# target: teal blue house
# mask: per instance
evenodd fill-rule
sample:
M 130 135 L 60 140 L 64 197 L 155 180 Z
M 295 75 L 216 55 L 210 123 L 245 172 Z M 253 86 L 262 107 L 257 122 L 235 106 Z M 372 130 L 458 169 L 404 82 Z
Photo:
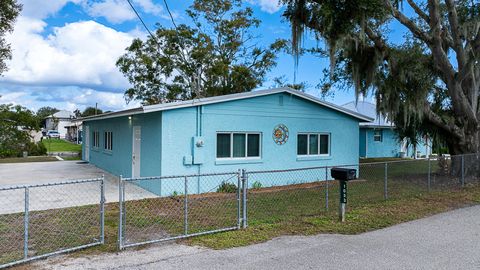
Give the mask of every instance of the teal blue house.
M 377 115 L 376 105 L 366 101 L 352 101 L 342 106 L 347 109 L 369 117 L 375 120 L 368 122 L 361 122 L 359 125 L 359 157 L 364 158 L 395 157 L 406 157 L 417 158 L 429 156 L 432 152 L 432 147 L 431 142 L 428 137 L 419 137 L 419 143 L 417 146 L 407 145 L 406 140 L 399 140 L 399 139 L 396 133 L 394 124 L 384 117 L 378 114 Z
M 345 164 L 357 164 L 359 159 L 359 123 L 370 123 L 373 119 L 356 112 L 318 99 L 308 94 L 287 88 L 279 88 L 155 105 L 110 113 L 84 119 L 83 126 L 85 137 L 83 147 L 83 159 L 113 174 L 128 177 L 139 177 L 196 174 L 235 171 L 239 169 L 256 170 L 271 170 Z

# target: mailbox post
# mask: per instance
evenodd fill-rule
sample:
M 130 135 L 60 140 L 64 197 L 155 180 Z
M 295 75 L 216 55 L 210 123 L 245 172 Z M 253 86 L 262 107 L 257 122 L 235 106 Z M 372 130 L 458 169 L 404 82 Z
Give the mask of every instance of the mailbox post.
M 347 182 L 351 180 L 356 179 L 356 170 L 354 169 L 338 168 L 332 168 L 331 170 L 331 174 L 332 178 L 333 178 L 340 181 L 340 186 L 339 191 L 340 191 L 339 214 L 339 220 L 342 222 L 346 221 L 345 220 L 345 216 L 347 200 Z

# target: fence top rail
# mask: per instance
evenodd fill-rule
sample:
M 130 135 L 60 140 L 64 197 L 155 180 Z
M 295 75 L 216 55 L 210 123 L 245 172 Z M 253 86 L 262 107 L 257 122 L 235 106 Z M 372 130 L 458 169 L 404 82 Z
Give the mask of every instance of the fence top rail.
M 386 161 L 370 162 L 366 163 L 348 164 L 331 165 L 323 166 L 308 167 L 294 168 L 287 169 L 273 170 L 264 170 L 246 171 L 250 174 L 272 173 L 283 172 L 300 171 L 307 170 L 324 169 L 328 169 L 340 167 L 358 167 L 368 165 L 379 165 L 387 163 L 398 163 L 407 162 L 424 161 L 428 161 L 428 159 L 412 159 L 410 160 L 394 160 Z
M 311 167 L 293 168 L 288 169 L 270 170 L 263 170 L 247 171 L 248 174 L 253 174 L 270 173 L 284 172 L 299 171 L 308 170 L 325 169 L 330 167 L 334 167 L 332 166 L 317 166 L 315 167 Z
M 201 174 L 179 175 L 159 176 L 144 177 L 132 178 L 127 178 L 121 177 L 121 180 L 129 182 L 136 181 L 149 180 L 153 180 L 174 179 L 178 179 L 198 177 L 213 176 L 227 176 L 225 175 L 235 176 L 239 175 L 239 174 L 239 171 L 231 172 L 211 173 Z
M 18 185 L 12 186 L 0 187 L 0 191 L 11 190 L 17 189 L 34 188 L 40 187 L 57 186 L 63 185 L 80 184 L 85 183 L 100 182 L 104 180 L 104 176 L 99 178 L 85 179 L 74 179 L 48 183 L 40 184 L 34 184 Z

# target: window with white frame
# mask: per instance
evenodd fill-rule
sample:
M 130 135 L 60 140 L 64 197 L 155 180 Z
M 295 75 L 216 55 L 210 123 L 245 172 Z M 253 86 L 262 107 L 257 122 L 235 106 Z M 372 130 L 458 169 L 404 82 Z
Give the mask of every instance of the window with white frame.
M 297 156 L 330 156 L 330 134 L 326 133 L 299 133 L 297 139 Z
M 94 148 L 99 148 L 99 131 L 93 131 L 92 136 L 92 144 Z
M 260 158 L 261 154 L 261 133 L 255 132 L 217 132 L 217 151 L 216 155 L 217 159 L 250 159 Z
M 374 141 L 377 142 L 382 142 L 383 140 L 383 130 L 379 130 L 381 129 L 377 130 L 374 130 Z
M 104 134 L 104 149 L 110 151 L 114 150 L 113 149 L 113 133 L 110 131 L 106 131 Z

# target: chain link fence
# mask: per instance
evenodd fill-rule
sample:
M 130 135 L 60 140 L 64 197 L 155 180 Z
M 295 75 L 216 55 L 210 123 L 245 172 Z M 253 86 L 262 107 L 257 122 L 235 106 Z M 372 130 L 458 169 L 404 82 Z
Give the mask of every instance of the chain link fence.
M 57 183 L 38 185 L 29 185 L 0 188 L 0 268 L 3 268 L 56 254 L 68 252 L 104 243 L 104 177 L 96 179 L 79 180 Z
M 118 245 L 120 249 L 141 245 L 261 225 L 278 226 L 289 221 L 326 222 L 339 207 L 339 182 L 331 178 L 331 169 L 336 167 L 351 168 L 357 171 L 356 179 L 348 182 L 348 208 L 361 209 L 367 207 L 376 207 L 375 203 L 391 200 L 415 197 L 430 192 L 461 189 L 480 184 L 480 154 L 436 157 L 417 160 L 404 160 L 346 165 L 281 170 L 255 171 L 240 170 L 236 172 L 190 175 L 135 178 L 119 178 L 119 208 Z M 103 178 L 39 185 L 31 185 L 0 188 L 0 268 L 6 267 L 55 254 L 63 253 L 104 243 L 104 213 L 105 205 L 104 182 Z
M 120 178 L 119 189 L 120 200 L 119 231 L 119 249 L 123 248 L 205 234 L 236 229 L 240 228 L 241 205 L 240 201 L 241 187 L 239 172 L 228 173 L 208 174 L 181 176 L 138 178 Z M 151 198 L 141 199 L 135 198 L 135 192 L 131 192 L 138 186 L 145 188 L 157 196 Z
M 260 224 L 280 224 L 284 222 L 317 216 L 327 216 L 331 212 L 338 212 L 340 197 L 339 182 L 331 178 L 330 170 L 336 167 L 356 169 L 358 178 L 348 182 L 348 204 L 350 208 L 360 208 L 383 201 L 415 197 L 433 191 L 456 190 L 476 184 L 480 184 L 480 154 L 469 154 L 467 155 L 436 157 L 427 159 L 389 161 L 385 162 L 363 163 L 352 165 L 345 165 L 282 170 L 260 171 L 246 171 L 247 187 L 247 196 L 245 208 L 248 208 L 245 224 L 253 225 Z
M 480 182 L 480 155 L 472 155 L 413 160 L 404 160 L 347 165 L 280 170 L 258 171 L 241 170 L 237 172 L 214 174 L 126 179 L 121 178 L 119 187 L 120 207 L 119 248 L 123 248 L 229 230 L 261 224 L 279 224 L 293 220 L 300 220 L 311 217 L 328 216 L 339 209 L 339 182 L 331 178 L 331 169 L 336 167 L 356 169 L 356 179 L 348 182 L 348 206 L 354 208 L 360 208 L 391 199 L 401 199 L 414 197 L 434 190 L 457 189 Z M 136 198 L 133 190 L 142 187 L 156 195 L 152 198 Z
M 286 220 L 292 219 L 299 215 L 318 215 L 328 207 L 328 185 L 332 184 L 328 169 L 324 167 L 319 167 L 315 168 L 309 168 L 286 170 L 256 171 L 247 171 L 245 175 L 247 182 L 247 213 L 244 226 L 260 223 L 281 223 Z

